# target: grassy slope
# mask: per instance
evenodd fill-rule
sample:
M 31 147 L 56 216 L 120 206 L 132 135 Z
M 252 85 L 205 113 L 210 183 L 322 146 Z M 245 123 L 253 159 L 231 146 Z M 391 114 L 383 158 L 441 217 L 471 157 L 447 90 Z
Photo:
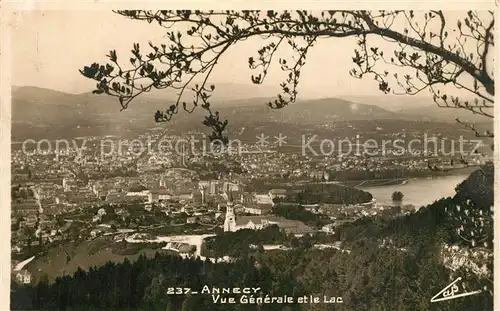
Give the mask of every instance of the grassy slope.
M 109 261 L 116 262 L 122 262 L 126 257 L 131 261 L 135 260 L 143 253 L 149 257 L 154 256 L 157 251 L 166 252 L 163 250 L 143 249 L 132 255 L 120 255 L 112 252 L 113 241 L 102 238 L 97 239 L 83 242 L 77 245 L 66 244 L 64 248 L 60 246 L 49 249 L 47 255 L 35 258 L 32 262 L 28 264 L 27 268 L 37 280 L 44 275 L 48 275 L 49 281 L 53 281 L 55 278 L 64 274 L 72 274 L 80 267 L 85 270 L 95 266 L 99 267 Z M 65 250 L 70 254 L 71 260 L 66 265 L 66 255 Z

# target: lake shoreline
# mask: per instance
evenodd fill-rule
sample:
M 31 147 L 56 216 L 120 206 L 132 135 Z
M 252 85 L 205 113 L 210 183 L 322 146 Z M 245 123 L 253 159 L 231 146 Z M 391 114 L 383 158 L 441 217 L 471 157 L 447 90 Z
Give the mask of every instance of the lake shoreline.
M 404 183 L 398 183 L 379 186 L 373 186 L 359 187 L 358 189 L 368 192 L 373 196 L 377 204 L 384 205 L 392 205 L 392 193 L 395 191 L 401 191 L 404 196 L 402 203 L 405 205 L 409 204 L 414 205 L 417 209 L 423 206 L 426 206 L 441 198 L 452 197 L 455 195 L 455 187 L 471 175 L 463 173 L 444 176 L 413 178 L 409 179 Z
M 390 186 L 403 185 L 412 180 L 420 180 L 435 179 L 444 178 L 452 176 L 456 176 L 469 175 L 480 168 L 480 166 L 471 166 L 469 167 L 455 169 L 447 171 L 439 171 L 431 172 L 427 175 L 419 176 L 414 176 L 391 178 L 386 178 L 363 180 L 357 180 L 337 181 L 342 185 L 362 189 L 366 188 Z

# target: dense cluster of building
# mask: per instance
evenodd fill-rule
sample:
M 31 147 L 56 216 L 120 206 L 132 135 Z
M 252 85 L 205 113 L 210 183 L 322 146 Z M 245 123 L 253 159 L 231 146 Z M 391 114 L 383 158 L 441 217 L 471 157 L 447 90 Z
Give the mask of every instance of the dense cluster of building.
M 79 148 L 33 153 L 14 149 L 12 153 L 12 253 L 20 254 L 33 247 L 57 243 L 70 238 L 68 232 L 74 229 L 76 223 L 80 224 L 75 236 L 92 239 L 105 234 L 114 234 L 119 240 L 140 229 L 149 230 L 166 226 L 180 220 L 187 224 L 199 224 L 222 228 L 231 232 L 243 229 L 257 230 L 275 224 L 289 233 L 301 235 L 315 231 L 301 221 L 285 219 L 272 214 L 276 199 L 285 199 L 286 193 L 285 189 L 277 188 L 267 191 L 256 190 L 248 186 L 255 180 L 270 181 L 274 182 L 278 179 L 285 183 L 291 181 L 331 180 L 334 172 L 355 171 L 381 172 L 394 169 L 417 170 L 428 170 L 428 161 L 424 158 L 395 158 L 383 161 L 376 157 L 368 158 L 361 155 L 353 155 L 342 157 L 317 157 L 267 149 L 256 152 L 255 145 L 242 145 L 240 152 L 219 154 L 209 153 L 178 153 L 174 148 L 138 155 L 129 148 L 130 142 L 120 142 L 120 148 L 111 152 L 103 150 L 98 138 L 89 138 Z M 331 219 L 331 223 L 320 229 L 331 234 L 339 224 L 364 216 L 395 212 L 391 210 L 377 208 L 375 201 L 356 205 L 334 204 L 318 204 L 304 207 L 312 213 L 326 215 Z M 166 217 L 145 224 L 145 216 L 129 209 L 138 206 L 149 214 L 158 213 Z M 162 134 L 154 131 L 138 139 L 159 139 Z M 20 282 L 29 282 L 29 275 L 18 273 Z M 480 165 L 483 160 L 476 157 L 469 160 Z M 184 137 L 168 136 L 173 141 Z M 109 219 L 110 207 L 115 218 Z M 403 206 L 403 212 L 412 208 Z

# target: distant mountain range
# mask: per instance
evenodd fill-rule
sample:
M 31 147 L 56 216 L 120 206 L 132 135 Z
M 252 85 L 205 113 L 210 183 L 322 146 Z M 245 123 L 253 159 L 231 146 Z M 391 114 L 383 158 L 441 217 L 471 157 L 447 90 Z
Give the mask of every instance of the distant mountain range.
M 132 123 L 138 116 L 137 111 L 127 110 L 120 112 L 119 102 L 110 97 L 98 96 L 89 93 L 79 94 L 72 94 L 46 89 L 30 87 L 13 88 L 12 97 L 12 141 L 23 140 L 29 138 L 35 139 L 57 137 L 65 138 L 77 136 L 96 135 L 105 135 L 109 133 L 126 131 L 130 127 L 128 123 Z M 152 112 L 153 106 L 149 110 L 149 117 L 152 121 Z
M 136 136 L 136 132 L 157 126 L 152 116 L 156 110 L 165 108 L 176 101 L 175 93 L 166 90 L 160 93 L 146 94 L 142 97 L 138 97 L 127 109 L 122 111 L 117 99 L 106 95 L 95 95 L 91 93 L 73 94 L 36 87 L 14 87 L 12 91 L 12 141 L 18 141 L 30 138 L 37 139 L 51 137 L 99 136 L 108 135 Z M 251 127 L 256 124 L 268 123 L 299 126 L 304 125 L 315 125 L 337 121 L 368 120 L 413 120 L 431 116 L 428 121 L 452 121 L 459 110 L 444 110 L 442 115 L 426 112 L 431 108 L 426 105 L 405 109 L 385 109 L 378 105 L 359 103 L 337 98 L 330 98 L 310 100 L 301 100 L 282 109 L 277 110 L 271 109 L 264 104 L 272 98 L 255 96 L 247 98 L 249 90 L 238 91 L 234 85 L 225 85 L 225 87 L 233 87 L 234 91 L 220 96 L 218 100 L 213 99 L 213 108 L 219 111 L 222 118 L 228 118 L 231 125 Z M 198 107 L 192 114 L 182 111 L 164 127 L 182 131 L 207 129 L 201 124 L 205 112 Z
M 398 113 L 406 117 L 414 118 L 417 117 L 422 120 L 429 121 L 450 122 L 454 122 L 456 118 L 466 121 L 477 123 L 483 123 L 491 121 L 486 117 L 474 114 L 469 111 L 463 109 L 443 108 L 439 107 L 433 100 L 431 97 L 415 96 L 399 96 L 395 95 L 377 96 L 354 96 L 346 96 L 340 97 L 349 101 L 367 103 Z

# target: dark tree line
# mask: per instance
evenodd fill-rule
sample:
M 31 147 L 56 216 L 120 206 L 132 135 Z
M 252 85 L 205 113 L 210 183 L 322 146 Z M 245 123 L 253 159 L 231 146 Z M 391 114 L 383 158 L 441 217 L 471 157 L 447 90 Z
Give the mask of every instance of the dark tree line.
M 357 240 L 350 253 L 333 250 L 320 251 L 309 248 L 299 248 L 295 250 L 261 254 L 258 258 L 251 255 L 241 258 L 234 263 L 214 263 L 197 260 L 183 260 L 178 256 L 161 255 L 148 259 L 142 256 L 132 263 L 127 260 L 120 264 L 110 264 L 87 271 L 79 270 L 72 276 L 59 278 L 52 284 L 43 281 L 34 286 L 13 287 L 11 299 L 12 309 L 37 310 L 87 310 L 91 309 L 112 310 L 257 310 L 336 310 L 329 305 L 292 305 L 288 306 L 266 305 L 260 307 L 239 304 L 228 306 L 212 304 L 210 296 L 198 295 L 167 295 L 167 287 L 183 287 L 200 288 L 205 284 L 222 287 L 261 287 L 263 292 L 273 296 L 284 295 L 297 296 L 306 294 L 336 296 L 343 296 L 344 303 L 337 310 L 433 310 L 437 305 L 430 304 L 430 298 L 449 283 L 450 273 L 440 262 L 438 255 L 439 236 L 426 233 L 419 236 L 407 251 L 378 247 L 369 235 Z M 456 299 L 439 305 L 439 310 L 492 310 L 492 296 L 487 292 L 464 299 Z M 466 280 L 466 285 L 469 290 L 483 287 L 481 281 L 473 275 L 460 272 Z
M 333 184 L 309 184 L 304 186 L 304 188 L 298 191 L 291 191 L 287 192 L 286 198 L 282 200 L 285 202 L 296 202 L 300 204 L 317 204 L 321 203 L 326 204 L 356 204 L 369 202 L 373 198 L 370 193 L 359 189 Z

